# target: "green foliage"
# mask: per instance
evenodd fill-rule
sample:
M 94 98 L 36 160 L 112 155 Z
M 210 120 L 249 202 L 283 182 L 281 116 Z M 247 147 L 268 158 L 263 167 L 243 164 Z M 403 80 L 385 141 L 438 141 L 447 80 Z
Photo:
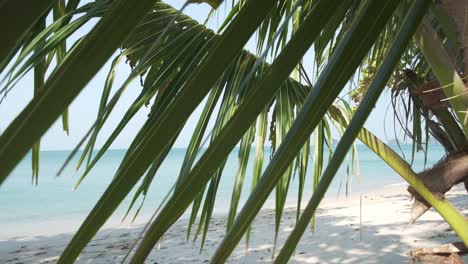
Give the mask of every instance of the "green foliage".
M 33 179 L 37 184 L 39 172 L 39 139 L 61 115 L 64 131 L 69 132 L 67 107 L 119 47 L 121 51 L 114 56 L 100 99 L 99 107 L 94 123 L 68 158 L 62 169 L 71 161 L 79 148 L 84 147 L 76 165 L 77 170 L 82 169 L 75 188 L 84 180 L 132 119 L 144 107 L 150 107 L 150 113 L 129 147 L 112 181 L 61 256 L 59 263 L 72 263 L 134 187 L 136 191 L 125 216 L 134 211 L 133 220 L 141 210 L 149 189 L 157 179 L 156 175 L 189 117 L 203 101 L 204 106 L 189 143 L 173 193 L 148 227 L 132 256 L 131 263 L 142 263 L 157 242 L 177 219 L 192 205 L 187 234 L 187 240 L 194 232 L 194 240 L 201 236 L 201 251 L 205 242 L 228 155 L 239 145 L 236 176 L 233 183 L 226 235 L 212 258 L 211 263 L 224 263 L 245 234 L 248 248 L 251 224 L 266 200 L 275 190 L 275 246 L 288 191 L 295 178 L 298 184 L 297 225 L 276 261 L 282 263 L 287 261 L 305 229 L 313 220 L 315 209 L 357 136 L 400 174 L 438 210 L 465 241 L 466 224 L 448 203 L 436 201 L 402 159 L 363 129 L 363 124 L 384 87 L 391 87 L 395 105 L 404 99 L 405 115 L 399 122 L 413 138 L 414 151 L 422 149 L 425 136 L 426 143 L 433 115 L 441 121 L 436 125 L 454 149 L 459 149 L 464 142 L 460 111 L 456 112 L 457 119 L 450 109 L 428 110 L 411 91 L 427 80 L 435 80 L 434 74 L 444 85 L 447 67 L 430 59 L 426 63 L 427 51 L 420 52 L 411 38 L 430 1 L 289 0 L 285 1 L 266 0 L 212 1 L 189 1 L 184 4 L 205 2 L 218 9 L 220 4 L 231 5 L 230 12 L 220 26 L 218 35 L 179 11 L 160 1 L 99 0 L 82 5 L 79 0 L 40 1 L 31 6 L 31 16 L 23 19 L 2 16 L 6 12 L 20 12 L 18 2 L 6 0 L 7 5 L 0 5 L 0 19 L 6 26 L 14 18 L 18 24 L 7 32 L 0 48 L 1 93 L 6 96 L 29 71 L 34 71 L 34 98 L 0 136 L 0 185 L 31 148 Z M 141 78 L 141 90 L 99 149 L 95 146 L 109 117 L 131 83 Z M 431 14 L 440 22 L 429 24 L 443 33 L 444 43 L 428 43 L 444 51 L 453 42 L 454 34 L 442 13 L 432 8 Z M 115 87 L 116 68 L 126 59 L 133 70 L 120 87 Z M 313 197 L 304 211 L 300 212 L 307 174 L 312 174 Z M 68 48 L 66 43 L 96 17 L 99 22 Z M 344 134 L 333 153 L 330 121 Z M 243 206 L 240 200 L 246 179 L 253 183 L 249 198 Z M 339 97 L 347 85 L 356 102 L 351 106 Z M 313 50 L 313 70 L 305 69 L 302 63 L 308 50 Z M 257 56 L 243 49 L 256 32 L 256 50 Z M 265 155 L 268 135 L 271 143 L 272 157 Z M 352 167 L 358 153 L 352 152 L 350 163 Z M 408 78 L 408 69 L 415 73 L 417 78 Z M 53 19 L 46 24 L 44 19 L 49 13 Z M 252 171 L 247 170 L 250 160 L 254 163 Z M 354 106 L 358 109 L 350 122 Z M 323 167 L 328 156 L 329 166 Z M 438 52 L 447 57 L 453 54 Z
M 362 128 L 371 110 L 375 105 L 400 57 L 426 11 L 430 2 L 427 0 L 419 0 L 414 3 L 412 8 L 408 13 L 407 18 L 392 45 L 382 65 L 377 72 L 375 77 L 371 84 L 367 93 L 350 122 L 346 130 L 338 144 L 335 151 L 322 176 L 318 185 L 311 198 L 298 223 L 292 232 L 281 252 L 275 262 L 278 263 L 286 263 L 292 254 L 298 243 L 300 238 L 326 192 L 338 170 L 337 164 L 341 164 L 355 139 Z M 339 112 L 333 115 L 339 115 Z
M 3 0 L 0 5 L 0 21 L 2 36 L 2 40 L 0 44 L 0 72 L 4 70 L 6 66 L 13 57 L 20 49 L 23 44 L 33 35 L 37 33 L 36 24 L 42 24 L 42 20 L 52 6 L 54 2 L 53 0 L 36 1 L 18 0 Z

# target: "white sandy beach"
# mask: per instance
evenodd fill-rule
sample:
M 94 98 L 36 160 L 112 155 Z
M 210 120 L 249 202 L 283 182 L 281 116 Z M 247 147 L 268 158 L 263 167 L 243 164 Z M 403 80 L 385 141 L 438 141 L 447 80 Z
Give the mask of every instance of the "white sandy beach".
M 410 249 L 459 241 L 455 234 L 437 213 L 432 209 L 414 224 L 408 226 L 410 202 L 405 185 L 397 185 L 382 189 L 375 193 L 367 193 L 339 199 L 329 198 L 322 203 L 317 215 L 315 234 L 309 231 L 304 235 L 290 263 L 409 263 L 407 253 Z M 207 263 L 225 233 L 225 215 L 216 215 L 212 222 L 205 247 L 199 255 L 199 242 L 185 241 L 187 220 L 179 220 L 165 236 L 158 249 L 154 249 L 147 262 L 160 264 L 173 263 Z M 71 233 L 46 236 L 5 238 L 0 243 L 0 263 L 16 264 L 23 263 L 54 263 L 70 239 Z M 102 230 L 88 246 L 79 258 L 78 263 L 119 263 L 141 230 L 142 226 L 130 227 L 116 227 Z M 229 263 L 268 263 L 272 261 L 274 217 L 274 210 L 263 210 L 255 221 L 249 249 L 246 253 L 244 241 L 240 244 L 230 258 Z M 467 216 L 468 214 L 468 197 L 465 190 L 460 186 L 451 191 L 446 197 Z M 279 237 L 280 248 L 295 223 L 295 208 L 291 205 L 283 217 L 283 221 Z M 362 197 L 362 208 L 360 208 L 360 197 Z

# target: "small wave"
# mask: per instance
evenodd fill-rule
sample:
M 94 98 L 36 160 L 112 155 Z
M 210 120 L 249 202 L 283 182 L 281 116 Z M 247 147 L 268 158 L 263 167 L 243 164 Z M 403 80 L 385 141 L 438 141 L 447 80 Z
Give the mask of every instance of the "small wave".
M 390 188 L 394 187 L 407 185 L 407 183 L 405 182 L 401 182 L 399 183 L 395 183 L 386 185 L 382 188 Z

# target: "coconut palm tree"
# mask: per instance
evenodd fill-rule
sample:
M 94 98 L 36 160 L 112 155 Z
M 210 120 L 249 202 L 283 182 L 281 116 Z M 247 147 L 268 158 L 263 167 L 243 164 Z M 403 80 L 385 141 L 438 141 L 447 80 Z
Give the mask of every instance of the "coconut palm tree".
M 4 0 L 0 2 L 0 23 L 4 28 L 0 51 L 1 91 L 3 100 L 27 72 L 34 71 L 34 97 L 0 136 L 0 184 L 4 182 L 21 159 L 31 150 L 34 181 L 38 179 L 40 138 L 61 115 L 64 130 L 69 131 L 67 108 L 109 59 L 113 60 L 101 97 L 96 119 L 65 164 L 82 148 L 77 167 L 85 168 L 77 185 L 86 177 L 128 123 L 143 106 L 151 106 L 150 114 L 131 143 L 113 179 L 59 259 L 59 263 L 72 263 L 133 188 L 139 184 L 131 205 L 146 195 L 155 175 L 191 114 L 201 104 L 203 108 L 186 153 L 178 179 L 168 200 L 151 220 L 141 241 L 131 254 L 131 263 L 142 263 L 158 241 L 176 220 L 192 205 L 189 231 L 201 213 L 197 233 L 204 241 L 209 225 L 219 182 L 228 155 L 240 143 L 237 170 L 228 221 L 228 231 L 212 257 L 211 263 L 224 263 L 244 235 L 249 236 L 249 227 L 270 194 L 275 191 L 276 206 L 275 231 L 277 235 L 291 178 L 297 174 L 299 181 L 297 224 L 274 262 L 286 263 L 306 229 L 340 165 L 357 137 L 408 182 L 410 193 L 416 197 L 412 215 L 413 222 L 432 205 L 456 232 L 464 243 L 468 245 L 468 221 L 442 196 L 455 184 L 468 181 L 468 167 L 466 152 L 468 96 L 463 77 L 468 66 L 468 59 L 462 52 L 466 46 L 465 1 L 443 1 L 436 3 L 426 0 L 403 1 L 387 0 L 291 0 L 187 1 L 180 11 L 163 2 L 152 0 L 98 0 L 84 4 L 77 0 L 34 1 Z M 444 146 L 448 155 L 431 169 L 417 174 L 406 161 L 362 126 L 385 88 L 391 89 L 397 120 L 413 120 L 411 128 L 404 122 L 399 122 L 412 141 L 415 151 L 424 149 L 430 134 Z M 140 77 L 142 87 L 139 95 L 130 106 L 102 147 L 96 152 L 94 148 L 102 127 L 131 82 Z M 184 6 L 204 1 L 213 7 L 213 14 L 220 5 L 230 6 L 230 11 L 216 33 L 183 13 Z M 246 170 L 252 144 L 255 149 L 251 177 L 253 189 L 246 203 L 239 211 L 239 197 L 247 174 Z M 307 167 L 313 167 L 314 192 L 304 211 L 300 210 Z M 115 69 L 125 58 L 133 69 L 124 83 L 116 88 L 114 83 Z M 274 154 L 266 165 L 264 155 L 268 126 Z M 336 148 L 331 148 L 330 126 L 344 132 Z M 97 18 L 97 23 L 69 46 L 71 36 Z M 309 50 L 313 50 L 313 70 L 307 70 L 301 62 Z M 253 53 L 243 49 L 256 32 L 257 36 L 257 51 Z M 351 87 L 352 105 L 341 99 L 340 95 L 345 87 Z M 326 149 L 333 152 L 325 169 Z M 396 110 L 403 100 L 405 110 L 402 115 Z M 212 116 L 216 121 L 211 131 L 207 125 Z M 202 151 L 205 138 L 210 141 Z M 313 152 L 313 163 L 308 161 Z

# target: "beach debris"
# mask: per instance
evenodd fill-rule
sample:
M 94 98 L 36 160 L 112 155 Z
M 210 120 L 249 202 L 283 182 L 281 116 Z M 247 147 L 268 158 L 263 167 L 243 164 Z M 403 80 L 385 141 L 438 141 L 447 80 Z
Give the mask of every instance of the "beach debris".
M 465 262 L 461 259 L 460 255 L 468 254 L 468 249 L 463 242 L 457 242 L 453 243 L 437 246 L 433 247 L 421 248 L 416 249 L 409 252 L 409 256 L 413 262 L 418 262 L 430 264 L 464 264 Z

